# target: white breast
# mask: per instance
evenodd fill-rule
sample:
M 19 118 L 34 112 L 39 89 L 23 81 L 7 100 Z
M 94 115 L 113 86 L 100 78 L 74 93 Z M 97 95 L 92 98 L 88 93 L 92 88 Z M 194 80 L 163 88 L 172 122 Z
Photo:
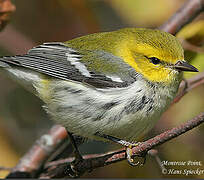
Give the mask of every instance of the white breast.
M 153 127 L 156 122 L 169 105 L 171 101 L 174 97 L 177 91 L 177 87 L 173 88 L 159 87 L 149 88 L 147 84 L 142 81 L 137 81 L 130 86 L 125 88 L 96 89 L 84 86 L 76 83 L 65 81 L 58 81 L 52 84 L 52 91 L 51 95 L 52 99 L 47 105 L 47 110 L 56 122 L 61 124 L 67 128 L 71 132 L 85 137 L 97 139 L 94 135 L 97 132 L 99 132 L 129 141 L 137 140 L 138 137 L 146 132 Z

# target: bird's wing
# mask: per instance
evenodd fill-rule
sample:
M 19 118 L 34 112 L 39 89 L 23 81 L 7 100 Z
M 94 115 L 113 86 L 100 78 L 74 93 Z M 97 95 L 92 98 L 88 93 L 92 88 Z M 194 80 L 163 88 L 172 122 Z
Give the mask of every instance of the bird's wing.
M 7 56 L 0 58 L 0 61 L 7 64 L 31 69 L 38 72 L 45 74 L 52 77 L 58 78 L 64 80 L 72 80 L 89 84 L 97 88 L 120 87 L 125 87 L 135 82 L 138 74 L 135 71 L 135 70 L 125 63 L 120 58 L 113 55 L 109 53 L 101 51 L 92 51 L 80 52 L 69 47 L 65 43 L 45 43 L 30 50 L 24 55 L 11 56 Z

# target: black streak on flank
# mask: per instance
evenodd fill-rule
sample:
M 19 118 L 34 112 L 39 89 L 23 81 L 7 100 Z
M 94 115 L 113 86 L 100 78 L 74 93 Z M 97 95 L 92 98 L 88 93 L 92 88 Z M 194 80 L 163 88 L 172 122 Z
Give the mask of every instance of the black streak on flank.
M 153 109 L 153 105 L 154 103 L 153 99 L 149 99 L 149 103 L 150 107 L 147 109 L 147 113 L 148 113 Z
M 104 114 L 105 113 L 101 113 L 95 117 L 92 118 L 92 121 L 100 121 L 102 118 L 103 120 Z
M 146 101 L 146 97 L 145 94 L 142 98 L 142 99 L 141 103 L 146 104 L 145 99 Z
M 152 110 L 153 106 L 152 105 L 147 109 L 147 113 L 148 113 Z
M 137 93 L 143 91 L 141 90 L 143 89 L 139 89 L 139 90 L 135 92 Z
M 132 113 L 134 113 L 141 110 L 145 107 L 145 105 L 149 103 L 150 99 L 148 98 L 144 95 L 141 99 L 138 99 L 138 97 L 134 99 L 127 105 L 126 105 L 124 109 L 127 114 Z
M 75 90 L 73 91 L 72 92 L 72 93 L 77 94 L 81 93 L 83 91 L 81 90 Z
M 140 104 L 139 102 L 137 108 L 136 106 L 136 111 L 142 110 L 145 106 L 146 103 L 147 105 L 148 101 L 146 101 L 146 97 L 145 94 L 142 98 Z M 135 112 L 135 111 L 134 110 L 134 112 Z
M 101 107 L 104 108 L 102 109 L 109 110 L 115 106 L 119 104 L 119 102 L 109 102 L 111 103 L 107 103 Z
M 82 90 L 78 89 L 74 89 L 69 87 L 64 87 L 64 90 L 70 93 L 77 94 L 82 93 Z

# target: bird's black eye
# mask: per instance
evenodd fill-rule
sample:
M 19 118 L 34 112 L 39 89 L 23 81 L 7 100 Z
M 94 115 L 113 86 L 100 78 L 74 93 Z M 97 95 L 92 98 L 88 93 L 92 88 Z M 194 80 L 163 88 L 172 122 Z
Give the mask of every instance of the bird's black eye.
M 155 57 L 150 57 L 152 58 L 149 58 L 153 64 L 157 65 L 158 64 L 162 62 L 157 58 Z

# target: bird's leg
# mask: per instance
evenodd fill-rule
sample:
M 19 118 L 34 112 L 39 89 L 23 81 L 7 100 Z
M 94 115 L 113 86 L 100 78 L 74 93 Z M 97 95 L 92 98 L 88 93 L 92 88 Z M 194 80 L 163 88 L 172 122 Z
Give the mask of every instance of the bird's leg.
M 58 160 L 63 158 L 67 158 L 71 154 L 73 153 L 75 149 L 70 141 L 71 140 L 67 141 L 67 140 L 58 148 L 57 149 L 52 155 L 53 156 L 49 157 L 48 161 L 53 161 Z M 77 146 L 78 148 L 79 146 L 79 145 L 83 144 L 85 140 L 86 139 L 80 136 L 72 135 L 74 139 L 75 143 Z
M 109 135 L 99 133 L 98 131 L 96 134 L 95 132 L 95 135 L 109 140 L 116 143 L 126 147 L 126 152 L 128 163 L 133 166 L 137 166 L 137 165 L 141 163 L 138 160 L 135 164 L 133 157 L 132 159 L 132 148 L 140 144 L 140 142 L 133 143 L 123 140 L 120 139 Z M 146 159 L 146 155 L 142 156 L 143 158 L 143 163 L 141 165 L 145 164 Z
M 83 158 L 80 153 L 74 138 L 72 134 L 73 133 L 68 132 L 68 133 L 70 140 L 70 141 L 72 145 L 74 150 L 75 160 L 79 161 L 83 160 Z
M 80 153 L 74 138 L 72 134 L 73 133 L 68 132 L 68 133 L 70 140 L 70 141 L 72 145 L 74 150 L 75 160 L 70 164 L 71 166 L 71 168 L 73 172 L 74 173 L 70 174 L 69 175 L 74 178 L 79 177 L 81 173 L 77 170 L 75 169 L 76 165 L 80 164 L 78 163 L 83 163 L 84 160 L 81 154 Z

